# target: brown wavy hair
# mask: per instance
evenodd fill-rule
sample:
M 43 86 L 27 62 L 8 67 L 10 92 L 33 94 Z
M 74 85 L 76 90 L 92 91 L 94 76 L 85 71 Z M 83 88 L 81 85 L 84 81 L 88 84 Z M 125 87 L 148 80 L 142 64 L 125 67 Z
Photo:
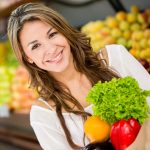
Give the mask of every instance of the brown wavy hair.
M 14 10 L 10 16 L 8 23 L 8 36 L 15 54 L 18 60 L 28 71 L 30 75 L 31 83 L 30 85 L 36 89 L 41 97 L 43 97 L 46 101 L 51 100 L 54 102 L 56 109 L 56 113 L 59 119 L 66 136 L 66 138 L 70 146 L 74 149 L 80 149 L 81 147 L 73 142 L 70 132 L 67 127 L 62 112 L 62 107 L 67 112 L 82 116 L 83 119 L 85 120 L 88 114 L 81 105 L 76 98 L 72 96 L 68 88 L 63 84 L 59 82 L 46 71 L 38 67 L 34 64 L 29 63 L 24 52 L 20 42 L 19 35 L 21 30 L 23 26 L 26 22 L 31 21 L 39 20 L 47 23 L 51 25 L 67 39 L 69 43 L 71 48 L 71 52 L 73 56 L 75 69 L 79 72 L 86 75 L 93 86 L 96 83 L 100 80 L 103 82 L 106 81 L 110 81 L 114 77 L 118 77 L 118 75 L 111 70 L 107 65 L 103 67 L 102 62 L 97 53 L 93 52 L 90 43 L 90 39 L 84 34 L 70 26 L 60 14 L 42 4 L 38 3 L 28 3 L 18 7 L 16 10 Z M 73 110 L 68 103 L 69 102 L 78 108 L 78 110 Z

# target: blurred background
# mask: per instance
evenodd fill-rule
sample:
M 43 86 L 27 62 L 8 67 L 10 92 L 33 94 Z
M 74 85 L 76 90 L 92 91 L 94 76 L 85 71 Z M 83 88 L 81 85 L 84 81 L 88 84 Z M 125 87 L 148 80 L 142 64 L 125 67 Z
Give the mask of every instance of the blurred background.
M 123 44 L 129 51 L 146 69 L 150 73 L 150 0 L 0 0 L 0 150 L 41 150 L 36 138 L 29 124 L 29 113 L 31 106 L 36 100 L 38 96 L 36 92 L 29 88 L 28 74 L 24 68 L 18 64 L 14 55 L 11 47 L 7 37 L 7 24 L 10 13 L 18 6 L 24 3 L 31 2 L 35 2 L 44 3 L 48 6 L 56 10 L 62 14 L 71 25 L 85 33 L 91 38 L 91 44 L 93 48 L 93 51 L 98 51 L 106 45 L 109 44 Z

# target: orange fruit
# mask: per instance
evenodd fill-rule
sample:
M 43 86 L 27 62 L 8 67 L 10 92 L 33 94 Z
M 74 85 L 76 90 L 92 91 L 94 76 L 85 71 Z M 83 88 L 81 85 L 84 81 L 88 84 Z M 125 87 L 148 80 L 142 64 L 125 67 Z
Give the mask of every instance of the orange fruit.
M 91 116 L 85 121 L 84 125 L 84 129 L 85 135 L 89 138 L 91 142 L 102 142 L 108 139 L 109 138 L 111 126 L 105 121 L 100 119 L 100 117 L 95 116 Z

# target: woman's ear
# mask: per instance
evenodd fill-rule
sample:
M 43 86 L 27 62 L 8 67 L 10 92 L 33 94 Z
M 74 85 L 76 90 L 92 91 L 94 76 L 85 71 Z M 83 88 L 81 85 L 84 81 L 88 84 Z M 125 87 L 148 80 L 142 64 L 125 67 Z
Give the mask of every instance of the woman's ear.
M 29 59 L 28 62 L 32 64 L 33 62 L 33 60 Z
M 33 62 L 33 60 L 26 56 L 27 61 L 32 64 Z

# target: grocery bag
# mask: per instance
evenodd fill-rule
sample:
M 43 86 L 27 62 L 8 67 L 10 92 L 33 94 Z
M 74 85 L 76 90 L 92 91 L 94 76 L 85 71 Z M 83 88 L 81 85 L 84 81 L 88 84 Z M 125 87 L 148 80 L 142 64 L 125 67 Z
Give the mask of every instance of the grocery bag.
M 142 125 L 140 130 L 134 142 L 127 148 L 125 149 L 128 150 L 150 150 L 150 118 L 146 119 Z

